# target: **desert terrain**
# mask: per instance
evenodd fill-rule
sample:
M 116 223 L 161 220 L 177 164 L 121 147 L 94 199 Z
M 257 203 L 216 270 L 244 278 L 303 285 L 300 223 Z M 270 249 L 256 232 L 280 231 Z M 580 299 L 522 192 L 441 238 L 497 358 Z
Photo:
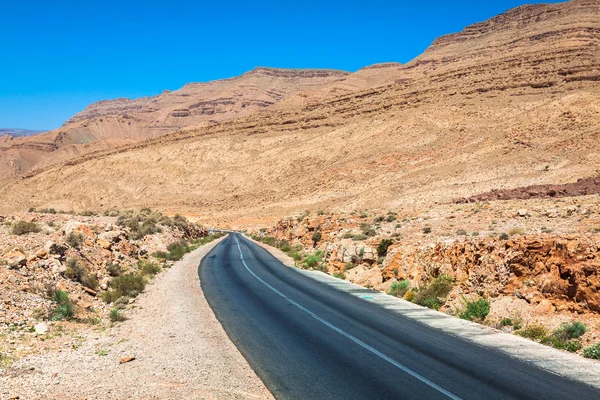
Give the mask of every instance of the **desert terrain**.
M 285 259 L 289 266 L 322 272 L 430 308 L 588 358 L 600 358 L 600 47 L 600 0 L 572 0 L 564 3 L 525 5 L 435 40 L 421 55 L 404 65 L 393 62 L 368 66 L 357 71 L 297 70 L 259 67 L 240 76 L 208 83 L 191 83 L 177 90 L 146 98 L 109 100 L 92 104 L 53 131 L 25 138 L 0 137 L 0 289 L 0 384 L 18 376 L 21 394 L 37 391 L 29 367 L 37 364 L 54 371 L 56 349 L 69 345 L 75 349 L 62 355 L 66 362 L 81 363 L 80 345 L 97 360 L 112 360 L 129 354 L 121 341 L 132 335 L 139 339 L 157 307 L 160 290 L 171 290 L 184 273 L 190 280 L 207 247 L 178 260 L 218 236 L 209 235 L 210 226 L 241 231 Z M 213 377 L 206 365 L 193 377 L 182 370 L 194 362 L 185 358 L 170 377 L 180 399 L 191 393 L 238 398 L 265 397 L 265 388 L 247 364 L 241 363 L 228 387 L 194 386 L 194 379 L 216 379 L 240 359 L 221 329 L 216 340 L 229 355 Z M 115 279 L 128 273 L 144 279 L 151 289 L 135 290 L 135 295 L 116 292 Z M 185 288 L 214 328 L 219 326 L 200 290 Z M 62 303 L 56 292 L 67 292 L 73 315 L 55 318 Z M 96 372 L 103 376 L 121 373 L 104 363 Z M 143 354 L 148 354 L 150 343 L 145 339 L 132 343 Z M 76 388 L 68 386 L 65 391 L 51 390 L 44 395 L 74 395 Z M 87 395 L 102 397 L 102 384 L 97 381 Z M 119 385 L 108 397 L 133 394 Z M 577 328 L 577 336 L 565 338 L 566 326 Z M 191 343 L 179 337 L 175 354 Z M 174 322 L 192 330 L 200 329 L 176 318 Z M 75 376 L 66 370 L 56 371 L 61 378 Z M 136 311 L 137 294 L 144 307 Z M 119 310 L 131 321 L 119 321 Z M 467 315 L 470 306 L 480 308 Z

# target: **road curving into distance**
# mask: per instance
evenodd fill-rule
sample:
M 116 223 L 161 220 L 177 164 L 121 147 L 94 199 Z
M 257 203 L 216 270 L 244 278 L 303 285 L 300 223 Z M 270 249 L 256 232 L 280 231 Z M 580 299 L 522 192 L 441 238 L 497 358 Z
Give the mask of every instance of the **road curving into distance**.
M 560 377 L 496 351 L 473 344 L 388 311 L 375 304 L 336 290 L 283 265 L 267 251 L 239 234 L 233 233 L 214 248 L 198 267 L 202 288 L 210 305 L 229 336 L 275 397 L 279 399 L 442 399 L 600 399 L 600 391 L 584 384 Z M 365 288 L 365 295 L 372 292 Z

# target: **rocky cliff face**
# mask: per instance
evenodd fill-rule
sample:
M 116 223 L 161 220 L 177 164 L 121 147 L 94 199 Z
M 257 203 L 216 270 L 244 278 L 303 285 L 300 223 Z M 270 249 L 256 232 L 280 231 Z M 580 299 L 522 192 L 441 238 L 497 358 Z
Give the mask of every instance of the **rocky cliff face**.
M 600 205 L 596 196 L 590 196 L 574 200 L 537 200 L 491 204 L 435 206 L 418 212 L 405 209 L 398 211 L 365 211 L 349 213 L 326 213 L 285 218 L 262 231 L 264 236 L 287 242 L 291 246 L 300 245 L 302 254 L 322 253 L 326 272 L 377 290 L 388 291 L 395 282 L 405 281 L 411 296 L 440 276 L 452 277 L 452 287 L 441 309 L 452 314 L 462 307 L 463 299 L 483 297 L 490 300 L 491 308 L 488 323 L 494 325 L 504 318 L 522 321 L 526 324 L 541 324 L 555 328 L 563 322 L 575 319 L 585 320 L 588 326 L 595 326 L 600 320 L 600 252 L 599 241 Z M 590 339 L 600 334 L 595 327 Z

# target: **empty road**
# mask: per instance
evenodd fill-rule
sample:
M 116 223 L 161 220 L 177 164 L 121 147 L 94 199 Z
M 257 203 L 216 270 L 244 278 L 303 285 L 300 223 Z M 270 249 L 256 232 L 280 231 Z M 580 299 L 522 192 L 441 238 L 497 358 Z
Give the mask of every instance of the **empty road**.
M 210 305 L 229 336 L 277 399 L 545 399 L 600 399 L 600 392 L 586 385 L 559 377 L 496 351 L 478 346 L 436 330 L 313 280 L 282 264 L 267 251 L 238 234 L 231 235 L 212 250 L 199 267 L 202 288 Z

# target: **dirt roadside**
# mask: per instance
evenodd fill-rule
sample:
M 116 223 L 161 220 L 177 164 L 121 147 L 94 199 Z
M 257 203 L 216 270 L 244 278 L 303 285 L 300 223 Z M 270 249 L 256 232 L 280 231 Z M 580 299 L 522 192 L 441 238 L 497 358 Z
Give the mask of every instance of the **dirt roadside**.
M 214 241 L 194 251 L 154 280 L 126 314 L 129 319 L 103 332 L 88 335 L 80 347 L 23 359 L 0 373 L 0 398 L 39 399 L 70 399 L 74 398 L 105 399 L 268 399 L 272 396 L 227 336 L 205 299 L 201 290 L 197 269 L 199 262 L 219 241 Z M 121 357 L 136 357 L 132 362 L 120 363 Z

